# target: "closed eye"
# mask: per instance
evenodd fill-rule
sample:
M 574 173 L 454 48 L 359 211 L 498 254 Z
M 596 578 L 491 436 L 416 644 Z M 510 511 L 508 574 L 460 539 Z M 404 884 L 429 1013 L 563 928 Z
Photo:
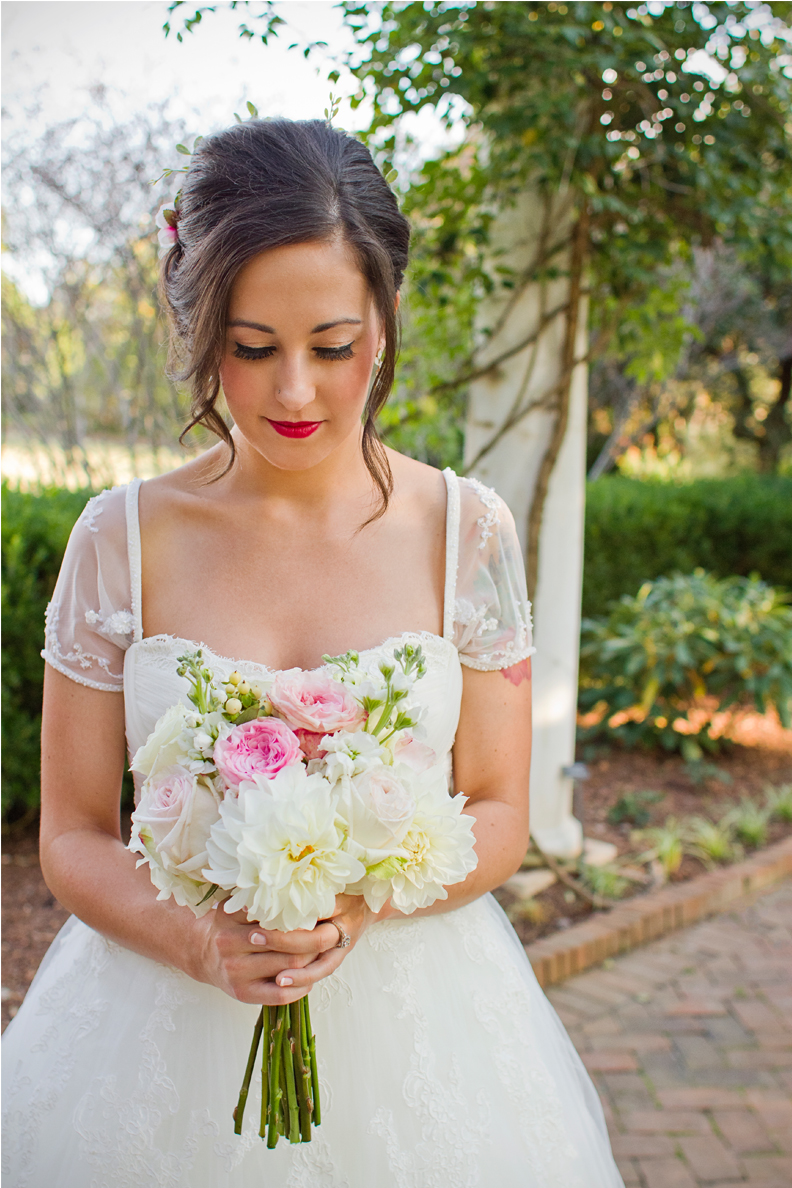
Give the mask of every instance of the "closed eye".
M 233 353 L 235 357 L 248 360 L 256 360 L 268 358 L 275 352 L 275 346 L 266 346 L 258 348 L 251 347 L 241 343 L 235 343 L 236 348 Z
M 353 357 L 352 342 L 347 345 L 335 348 L 323 347 L 319 347 L 313 348 L 319 358 L 328 360 L 339 359 L 349 359 Z
M 271 357 L 276 350 L 276 346 L 253 347 L 240 343 L 235 343 L 234 357 L 249 360 L 258 360 Z M 313 350 L 319 358 L 325 360 L 344 360 L 353 358 L 352 342 L 343 346 L 334 348 L 326 347 L 317 347 Z

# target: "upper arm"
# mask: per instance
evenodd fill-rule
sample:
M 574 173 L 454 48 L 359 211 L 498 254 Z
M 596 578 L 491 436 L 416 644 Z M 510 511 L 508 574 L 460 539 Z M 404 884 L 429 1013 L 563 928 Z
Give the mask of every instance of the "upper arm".
M 89 826 L 120 836 L 119 805 L 124 766 L 124 713 L 123 680 L 124 654 L 134 634 L 127 546 L 125 488 L 116 488 L 91 499 L 72 530 L 47 614 L 44 651 L 45 671 L 42 735 L 42 844 L 43 852 L 55 836 L 76 827 Z
M 95 828 L 120 838 L 120 801 L 125 759 L 124 700 L 119 694 L 102 691 L 77 683 L 49 665 L 45 667 L 41 759 L 41 843 L 43 857 L 49 844 L 61 834 L 76 828 Z
M 454 612 L 454 635 L 463 669 L 463 690 L 459 723 L 454 748 L 454 777 L 455 787 L 473 800 L 492 799 L 506 802 L 517 811 L 521 823 L 527 831 L 531 733 L 531 611 L 527 596 L 524 565 L 514 522 L 508 508 L 495 493 L 471 479 L 460 482 L 460 519 L 459 560 Z
M 463 690 L 459 723 L 454 749 L 454 790 L 464 792 L 473 803 L 482 799 L 502 801 L 517 811 L 520 821 L 528 829 L 528 799 L 531 752 L 531 659 L 524 659 L 509 668 L 491 671 L 463 670 Z

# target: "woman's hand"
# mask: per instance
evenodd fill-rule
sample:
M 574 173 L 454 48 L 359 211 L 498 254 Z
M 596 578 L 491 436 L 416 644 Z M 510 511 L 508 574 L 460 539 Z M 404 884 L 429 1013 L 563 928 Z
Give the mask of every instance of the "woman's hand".
M 257 924 L 250 924 L 244 911 L 228 915 L 221 905 L 197 922 L 204 930 L 200 966 L 196 979 L 216 986 L 240 1002 L 280 1005 L 296 1001 L 304 996 L 314 984 L 335 971 L 371 922 L 379 918 L 367 906 L 362 896 L 339 895 L 330 919 L 338 922 L 350 938 L 350 947 L 339 948 L 340 931 L 331 921 L 319 922 L 314 929 L 285 932 L 263 929 Z

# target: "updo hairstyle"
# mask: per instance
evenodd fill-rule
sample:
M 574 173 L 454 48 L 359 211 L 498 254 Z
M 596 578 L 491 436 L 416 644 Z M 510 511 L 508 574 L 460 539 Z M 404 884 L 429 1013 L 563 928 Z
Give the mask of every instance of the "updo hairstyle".
M 323 121 L 255 120 L 246 121 L 201 141 L 191 159 L 178 202 L 178 238 L 162 262 L 160 289 L 171 327 L 170 375 L 178 381 L 191 381 L 191 419 L 181 436 L 200 423 L 226 442 L 231 454 L 225 474 L 235 462 L 235 447 L 228 427 L 215 406 L 220 390 L 219 370 L 225 347 L 227 314 L 232 285 L 240 270 L 257 255 L 274 247 L 340 238 L 353 249 L 385 330 L 384 356 L 367 399 L 362 440 L 363 458 L 382 499 L 374 519 L 385 512 L 394 481 L 374 422 L 392 389 L 399 342 L 399 323 L 394 303 L 407 265 L 410 230 L 394 196 L 364 144 Z

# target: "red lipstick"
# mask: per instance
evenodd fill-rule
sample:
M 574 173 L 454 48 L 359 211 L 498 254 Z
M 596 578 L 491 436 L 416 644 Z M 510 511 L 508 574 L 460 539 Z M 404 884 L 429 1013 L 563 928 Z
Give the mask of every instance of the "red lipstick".
M 306 438 L 315 432 L 323 422 L 300 421 L 302 422 L 278 421 L 266 418 L 275 430 L 280 434 L 287 437 L 296 438 Z

